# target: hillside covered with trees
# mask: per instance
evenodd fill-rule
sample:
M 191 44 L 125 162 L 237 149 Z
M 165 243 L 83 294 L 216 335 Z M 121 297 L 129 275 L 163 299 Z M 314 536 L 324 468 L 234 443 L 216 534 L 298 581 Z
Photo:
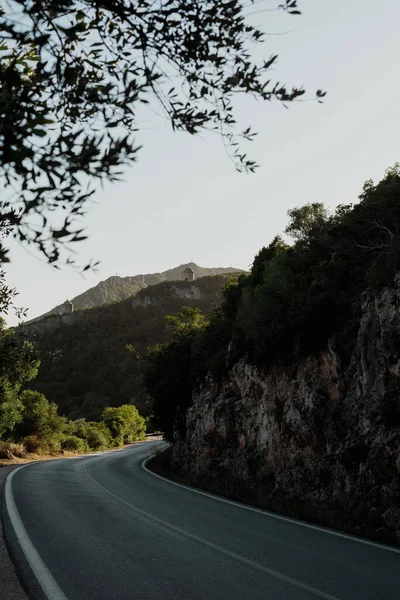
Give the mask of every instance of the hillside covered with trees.
M 355 343 L 355 331 L 359 322 L 362 294 L 367 288 L 377 291 L 391 282 L 400 265 L 400 167 L 396 164 L 377 185 L 367 180 L 357 203 L 353 205 L 340 205 L 330 214 L 320 202 L 289 210 L 289 224 L 284 232 L 295 240 L 290 246 L 279 235 L 255 257 L 250 274 L 241 276 L 224 290 L 222 304 L 206 319 L 200 321 L 197 312 L 180 314 L 169 344 L 159 347 L 150 358 L 151 365 L 146 376 L 147 388 L 155 403 L 155 414 L 168 439 L 172 440 L 175 427 L 184 435 L 185 412 L 192 401 L 192 394 L 210 373 L 217 382 L 225 376 L 229 368 L 241 358 L 265 371 L 275 364 L 294 364 L 303 357 L 318 353 L 334 333 L 344 361 L 349 359 Z M 400 424 L 400 403 L 395 393 L 387 401 L 387 418 Z
M 164 330 L 164 320 L 167 315 L 178 312 L 184 304 L 208 314 L 220 303 L 222 287 L 230 280 L 231 274 L 204 277 L 191 283 L 182 281 L 165 282 L 143 289 L 134 297 L 119 303 L 78 312 L 68 316 L 68 323 L 64 323 L 61 316 L 49 316 L 38 322 L 18 328 L 18 332 L 22 339 L 35 343 L 41 363 L 37 378 L 29 385 L 56 403 L 61 413 L 73 419 L 84 417 L 90 420 L 98 420 L 106 407 L 134 404 L 144 417 L 152 415 L 152 403 L 143 385 L 143 378 L 148 362 L 137 357 L 143 357 L 148 347 L 165 342 L 169 336 Z
M 96 421 L 87 421 L 83 418 L 73 421 L 59 414 L 57 403 L 48 400 L 42 393 L 26 388 L 37 375 L 40 365 L 39 356 L 32 342 L 24 341 L 11 329 L 7 329 L 4 320 L 0 321 L 0 459 L 16 456 L 23 458 L 30 454 L 51 454 L 64 451 L 81 452 L 92 450 L 103 450 L 140 440 L 145 438 L 146 422 L 134 406 L 126 404 L 119 407 L 108 407 L 103 410 Z
M 320 202 L 289 210 L 289 222 L 285 232 L 295 240 L 291 246 L 279 235 L 255 257 L 250 273 L 233 278 L 227 275 L 202 278 L 193 282 L 164 282 L 140 291 L 135 297 L 116 304 L 78 312 L 68 316 L 68 322 L 55 315 L 19 328 L 17 337 L 30 366 L 20 367 L 22 374 L 3 381 L 2 420 L 11 424 L 16 436 L 26 436 L 30 427 L 23 429 L 18 414 L 20 403 L 35 401 L 45 403 L 41 395 L 49 399 L 48 410 L 53 416 L 58 412 L 73 420 L 84 418 L 91 422 L 106 422 L 106 411 L 113 406 L 135 405 L 145 418 L 155 413 L 155 425 L 164 431 L 167 439 L 173 440 L 175 430 L 184 434 L 186 409 L 191 405 L 193 392 L 210 374 L 215 381 L 222 380 L 231 366 L 241 358 L 265 371 L 277 364 L 294 364 L 303 357 L 317 354 L 334 334 L 343 361 L 350 357 L 355 343 L 355 330 L 359 321 L 362 295 L 367 288 L 377 291 L 390 282 L 400 266 L 400 169 L 396 164 L 376 186 L 372 181 L 366 182 L 358 202 L 353 205 L 340 205 L 330 214 Z M 387 419 L 400 423 L 400 407 L 396 395 L 392 395 L 385 406 Z M 123 440 L 115 429 L 114 436 Z

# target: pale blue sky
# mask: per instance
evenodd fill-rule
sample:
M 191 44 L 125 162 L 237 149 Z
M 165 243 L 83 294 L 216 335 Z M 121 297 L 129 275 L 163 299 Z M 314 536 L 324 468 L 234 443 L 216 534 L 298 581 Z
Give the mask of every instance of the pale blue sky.
M 279 61 L 274 74 L 279 81 L 294 85 L 304 84 L 311 97 L 318 87 L 328 91 L 325 103 L 300 102 L 286 110 L 281 106 L 242 99 L 237 107 L 244 126 L 251 124 L 259 134 L 249 150 L 261 165 L 255 175 L 239 175 L 225 153 L 220 139 L 212 134 L 196 137 L 173 133 L 167 124 L 149 114 L 137 139 L 143 146 L 137 163 L 125 174 L 125 180 L 96 193 L 96 203 L 87 218 L 89 240 L 76 246 L 82 263 L 91 257 L 101 261 L 98 272 L 81 277 L 69 268 L 57 273 L 19 247 L 12 246 L 12 264 L 7 267 L 9 283 L 19 290 L 18 304 L 29 308 L 28 318 L 33 318 L 112 275 L 128 275 L 161 271 L 192 260 L 202 266 L 233 266 L 248 268 L 258 250 L 284 229 L 288 208 L 320 200 L 330 207 L 355 201 L 365 180 L 382 178 L 385 168 L 399 160 L 400 52 L 400 2 L 396 0 L 343 0 L 339 2 L 324 0 L 298 0 L 304 15 L 289 17 L 282 13 L 260 13 L 252 18 L 265 30 L 276 33 L 290 31 L 288 35 L 272 36 L 256 51 L 267 57 L 272 53 L 279 52 Z

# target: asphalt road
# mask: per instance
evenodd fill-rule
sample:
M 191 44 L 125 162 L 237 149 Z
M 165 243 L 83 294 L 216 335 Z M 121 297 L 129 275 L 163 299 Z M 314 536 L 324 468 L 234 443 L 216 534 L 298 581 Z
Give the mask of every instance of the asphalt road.
M 140 464 L 163 442 L 148 442 L 117 452 L 80 458 L 36 463 L 15 471 L 6 481 L 5 490 L 7 505 L 3 502 L 5 532 L 15 561 L 31 598 L 58 600 L 315 600 L 400 600 L 400 553 L 392 549 L 340 535 L 237 505 L 169 483 L 144 470 Z M 45 595 L 38 579 L 48 591 Z

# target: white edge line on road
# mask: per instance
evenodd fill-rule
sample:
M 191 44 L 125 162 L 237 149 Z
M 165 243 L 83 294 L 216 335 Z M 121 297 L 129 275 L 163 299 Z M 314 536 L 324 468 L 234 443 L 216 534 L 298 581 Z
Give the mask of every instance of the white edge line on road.
M 131 508 L 138 514 L 145 518 L 150 523 L 168 531 L 172 531 L 201 544 L 248 566 L 302 590 L 323 600 L 339 600 L 338 598 L 306 584 L 294 578 L 287 576 L 280 572 L 230 551 L 216 544 L 189 532 L 149 513 L 126 501 L 112 492 L 96 480 L 89 474 L 88 469 L 94 460 L 86 465 L 85 470 L 86 474 L 91 481 L 109 495 L 121 503 Z
M 38 460 L 18 467 L 9 473 L 4 482 L 5 491 L 4 495 L 5 501 L 5 509 L 7 512 L 19 545 L 37 581 L 45 596 L 50 600 L 68 600 L 63 592 L 48 569 L 34 546 L 24 526 L 15 502 L 14 496 L 12 490 L 12 480 L 15 474 L 21 469 L 33 464 L 37 464 Z M 65 458 L 64 460 L 73 460 L 91 457 L 97 457 L 106 454 L 114 453 L 125 450 L 126 448 L 119 449 L 100 452 Z M 48 462 L 52 462 L 57 459 L 52 459 L 44 461 L 40 461 L 41 463 Z
M 41 558 L 28 535 L 23 524 L 15 502 L 12 490 L 12 480 L 15 474 L 21 469 L 30 465 L 23 465 L 10 472 L 5 481 L 5 508 L 7 512 L 19 544 L 30 566 L 37 581 L 46 597 L 50 600 L 67 600 L 67 599 Z
M 153 454 L 141 463 L 141 467 L 148 473 L 172 485 L 182 488 L 186 490 L 232 506 L 257 513 L 274 519 L 288 522 L 306 528 L 325 533 L 334 536 L 346 539 L 358 543 L 399 554 L 400 554 L 400 549 L 361 538 L 333 530 L 320 526 L 311 524 L 265 510 L 260 509 L 227 499 L 198 489 L 193 487 L 176 482 L 158 474 L 150 470 L 145 464 L 157 455 Z

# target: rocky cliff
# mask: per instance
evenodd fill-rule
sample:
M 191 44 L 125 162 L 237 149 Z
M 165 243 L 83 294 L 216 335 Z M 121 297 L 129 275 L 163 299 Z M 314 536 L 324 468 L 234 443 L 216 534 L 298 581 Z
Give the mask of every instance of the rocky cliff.
M 400 541 L 400 276 L 396 276 L 392 286 L 375 295 L 366 291 L 362 297 L 360 318 L 355 328 L 332 338 L 326 348 L 316 356 L 310 356 L 288 366 L 277 366 L 264 373 L 242 360 L 236 363 L 222 383 L 218 384 L 209 379 L 194 395 L 193 402 L 187 414 L 185 439 L 176 439 L 173 454 L 173 465 L 176 470 L 197 484 L 295 516 L 388 541 Z
M 197 301 L 202 299 L 202 292 L 199 286 L 188 282 L 177 282 L 174 284 L 169 284 L 168 286 L 164 286 L 164 294 L 156 296 L 152 293 L 148 293 L 142 292 L 132 299 L 132 306 L 134 309 L 139 307 L 158 306 L 165 303 L 165 297 L 167 294 L 170 300 L 189 301 Z

